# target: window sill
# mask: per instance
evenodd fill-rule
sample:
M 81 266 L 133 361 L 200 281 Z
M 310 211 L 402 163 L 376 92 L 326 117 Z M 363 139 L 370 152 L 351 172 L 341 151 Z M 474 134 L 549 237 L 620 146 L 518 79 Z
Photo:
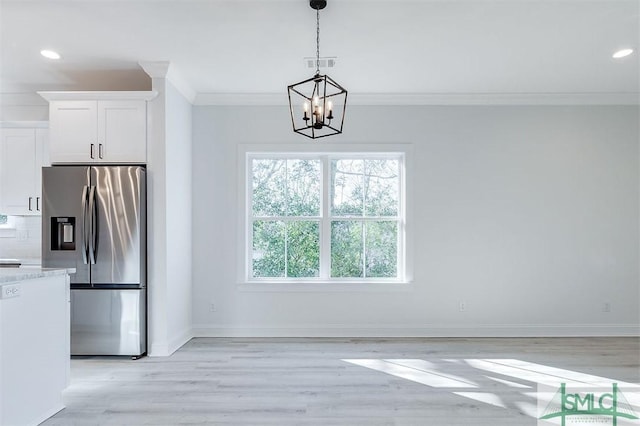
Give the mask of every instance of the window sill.
M 338 282 L 300 281 L 298 282 L 242 282 L 237 284 L 237 289 L 242 292 L 322 292 L 326 293 L 335 292 L 408 292 L 413 291 L 414 286 L 412 282 Z

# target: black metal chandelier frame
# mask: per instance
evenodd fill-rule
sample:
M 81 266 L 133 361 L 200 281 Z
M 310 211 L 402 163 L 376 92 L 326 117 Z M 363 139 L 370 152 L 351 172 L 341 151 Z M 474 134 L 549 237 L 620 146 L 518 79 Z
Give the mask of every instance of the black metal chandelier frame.
M 288 86 L 288 94 L 291 118 L 294 132 L 298 133 L 310 138 L 315 139 L 342 133 L 346 108 L 347 90 L 327 75 L 320 75 L 319 36 L 320 32 L 319 25 L 319 11 L 326 6 L 326 0 L 310 0 L 310 7 L 316 10 L 316 72 L 313 77 Z M 295 99 L 301 100 L 304 112 L 294 111 Z

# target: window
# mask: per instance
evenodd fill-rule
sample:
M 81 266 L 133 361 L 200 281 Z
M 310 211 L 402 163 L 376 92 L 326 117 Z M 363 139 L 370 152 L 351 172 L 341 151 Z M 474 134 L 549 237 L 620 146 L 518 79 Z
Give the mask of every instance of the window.
M 6 225 L 8 223 L 8 219 L 7 215 L 0 214 L 0 225 Z
M 252 153 L 247 155 L 247 276 L 249 281 L 401 281 L 404 277 L 404 215 L 403 190 L 404 153 L 300 153 Z

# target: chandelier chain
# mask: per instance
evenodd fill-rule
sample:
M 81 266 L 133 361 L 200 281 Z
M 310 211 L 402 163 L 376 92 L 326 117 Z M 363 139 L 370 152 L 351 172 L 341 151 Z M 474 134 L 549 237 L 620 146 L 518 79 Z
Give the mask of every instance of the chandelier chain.
M 317 49 L 316 50 L 316 73 L 319 74 L 320 72 L 319 68 L 320 60 L 319 61 L 320 55 L 319 51 L 320 39 L 320 34 L 319 13 L 319 9 L 320 8 L 316 9 L 317 17 L 317 24 L 316 41 L 316 45 Z

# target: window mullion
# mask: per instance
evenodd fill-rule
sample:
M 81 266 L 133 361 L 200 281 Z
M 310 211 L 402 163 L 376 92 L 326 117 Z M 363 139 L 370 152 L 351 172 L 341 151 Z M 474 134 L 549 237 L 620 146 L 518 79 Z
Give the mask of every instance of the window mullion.
M 289 168 L 289 160 L 285 158 L 285 192 L 284 196 L 285 200 L 284 205 L 284 210 L 283 214 L 285 219 L 283 220 L 284 226 L 284 278 L 288 277 L 288 244 L 289 246 L 288 237 L 288 227 L 289 223 L 286 219 L 290 212 L 289 209 L 289 174 L 288 176 Z
M 254 277 L 253 262 L 253 256 L 254 252 L 253 245 L 253 232 L 255 225 L 255 220 L 253 208 L 254 189 L 253 188 L 253 158 L 249 156 L 246 161 L 250 166 L 245 169 L 245 178 L 248 183 L 246 192 L 245 193 L 245 202 L 247 207 L 245 215 L 249 228 L 245 238 L 247 245 L 245 249 L 245 272 L 244 272 L 246 279 L 250 279 Z
M 321 224 L 320 228 L 321 232 L 320 245 L 320 278 L 325 280 L 330 279 L 331 261 L 331 231 L 330 208 L 330 195 L 332 191 L 330 178 L 331 174 L 329 157 L 325 154 L 322 158 L 322 174 L 321 191 L 322 197 L 321 210 Z
M 288 234 L 289 222 L 287 218 L 285 217 L 283 221 L 284 227 L 284 278 L 288 277 L 288 253 L 289 245 L 288 238 L 289 240 Z
M 362 258 L 362 277 L 367 279 L 366 270 L 366 215 L 366 205 L 367 199 L 368 183 L 366 165 L 366 160 L 363 159 L 362 162 L 362 215 L 361 226 L 362 250 L 361 254 Z

